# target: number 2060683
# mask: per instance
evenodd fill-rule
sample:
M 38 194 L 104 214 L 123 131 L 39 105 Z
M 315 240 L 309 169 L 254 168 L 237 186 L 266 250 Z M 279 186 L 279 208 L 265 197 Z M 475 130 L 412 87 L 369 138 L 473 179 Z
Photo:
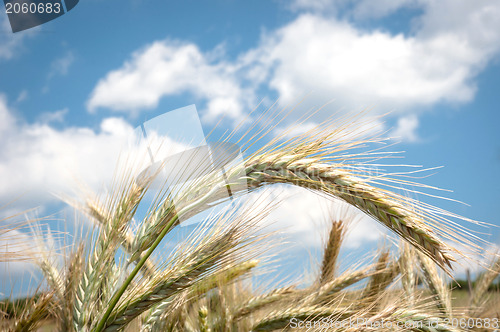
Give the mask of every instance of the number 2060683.
M 61 13 L 62 9 L 61 7 L 61 3 L 56 2 L 54 3 L 50 2 L 36 3 L 26 3 L 28 2 L 22 3 L 17 2 L 15 3 L 6 3 L 6 13 L 9 14 L 57 14 Z

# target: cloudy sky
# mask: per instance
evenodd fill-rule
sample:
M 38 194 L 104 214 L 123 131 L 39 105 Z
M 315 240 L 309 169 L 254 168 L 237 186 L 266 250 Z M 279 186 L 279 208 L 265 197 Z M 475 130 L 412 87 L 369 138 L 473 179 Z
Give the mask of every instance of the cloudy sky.
M 0 12 L 0 206 L 16 201 L 0 211 L 5 216 L 29 208 L 38 207 L 38 215 L 48 215 L 63 209 L 55 194 L 68 193 L 75 188 L 75 180 L 97 189 L 110 180 L 120 147 L 131 131 L 147 119 L 195 103 L 206 132 L 223 118 L 220 130 L 231 129 L 262 101 L 262 109 L 278 100 L 279 105 L 294 105 L 306 98 L 284 123 L 291 124 L 310 108 L 332 102 L 301 126 L 304 130 L 336 113 L 357 112 L 367 109 L 374 115 L 392 112 L 378 126 L 402 142 L 394 150 L 405 151 L 404 163 L 428 167 L 445 166 L 423 182 L 454 191 L 445 195 L 470 205 L 433 200 L 429 202 L 470 218 L 500 225 L 500 221 L 494 207 L 498 204 L 500 181 L 500 63 L 500 3 L 487 0 L 393 0 L 267 0 L 235 1 L 85 0 L 66 15 L 37 28 L 12 35 L 5 12 Z M 318 220 L 323 214 L 324 201 L 297 189 L 281 188 L 282 195 L 292 195 L 275 217 L 287 220 L 296 233 L 305 234 L 301 247 L 318 246 Z M 380 243 L 380 228 L 365 220 L 363 226 L 352 232 L 350 246 L 356 248 L 362 243 Z M 488 241 L 499 243 L 498 230 L 491 229 Z M 14 269 L 0 271 L 12 275 Z M 290 214 L 290 206 L 299 212 Z

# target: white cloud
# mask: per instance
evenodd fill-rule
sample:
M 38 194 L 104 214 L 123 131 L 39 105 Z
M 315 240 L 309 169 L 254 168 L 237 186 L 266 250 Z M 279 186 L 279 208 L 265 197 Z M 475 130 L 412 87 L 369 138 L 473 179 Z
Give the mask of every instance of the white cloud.
M 360 0 L 356 1 L 352 1 L 354 5 L 350 13 L 348 13 L 358 20 L 372 18 L 381 18 L 391 14 L 395 12 L 403 7 L 412 7 L 416 8 L 421 1 L 419 0 L 380 0 L 376 1 L 364 0 Z
M 323 11 L 335 8 L 337 7 L 333 0 L 294 0 L 287 3 L 290 9 L 295 11 L 304 10 Z
M 242 115 L 248 99 L 244 90 L 236 79 L 234 65 L 217 59 L 211 59 L 211 55 L 202 53 L 196 45 L 188 43 L 181 43 L 173 41 L 158 41 L 133 54 L 132 58 L 119 69 L 109 72 L 106 77 L 100 80 L 94 89 L 87 104 L 89 111 L 93 112 L 100 107 L 106 107 L 115 111 L 134 113 L 140 110 L 155 108 L 163 96 L 176 95 L 187 92 L 200 99 L 208 101 L 204 115 L 206 119 L 211 120 L 223 114 L 233 119 L 237 119 Z
M 19 94 L 16 100 L 17 103 L 19 103 L 27 99 L 29 95 L 27 90 L 22 90 Z
M 67 107 L 63 109 L 51 112 L 45 112 L 41 114 L 38 118 L 39 122 L 46 123 L 59 122 L 63 122 L 65 117 L 69 110 Z
M 8 108 L 7 105 L 7 98 L 4 94 L 0 94 L 0 135 L 4 132 L 10 131 L 12 126 L 15 124 L 15 120 Z
M 337 105 L 344 111 L 360 110 L 371 106 L 378 112 L 414 113 L 418 109 L 424 109 L 440 103 L 462 103 L 472 101 L 476 92 L 475 80 L 478 74 L 500 51 L 500 3 L 487 1 L 447 1 L 412 0 L 390 1 L 297 1 L 292 4 L 296 10 L 307 9 L 311 12 L 298 14 L 297 18 L 277 30 L 265 33 L 256 47 L 243 52 L 234 60 L 226 59 L 223 52 L 203 53 L 195 44 L 169 41 L 156 42 L 135 53 L 121 68 L 110 72 L 98 82 L 87 103 L 90 112 L 102 107 L 132 113 L 156 107 L 162 97 L 187 92 L 205 103 L 204 120 L 213 120 L 221 115 L 236 119 L 256 104 L 255 95 L 265 87 L 276 92 L 282 105 L 297 103 L 301 96 L 311 93 L 307 103 L 319 106 L 334 98 Z M 415 9 L 412 34 L 394 33 L 381 29 L 361 29 L 356 24 L 363 18 L 379 19 L 405 7 Z M 314 121 L 324 120 L 325 114 L 320 112 Z
M 302 188 L 282 185 L 275 185 L 251 194 L 247 199 L 251 206 L 255 206 L 256 210 L 277 202 L 280 202 L 263 221 L 268 230 L 281 231 L 294 247 L 308 248 L 313 247 L 321 247 L 331 225 L 330 216 L 337 220 L 341 219 L 345 222 L 349 222 L 349 231 L 343 248 L 353 249 L 365 245 L 373 244 L 387 233 L 386 229 L 376 221 L 344 202 L 326 197 Z
M 7 60 L 11 59 L 14 55 L 18 54 L 22 46 L 23 40 L 28 36 L 33 35 L 35 30 L 13 33 L 11 29 L 7 15 L 0 15 L 0 60 Z
M 48 77 L 50 78 L 57 75 L 63 76 L 67 75 L 69 70 L 70 66 L 74 63 L 75 59 L 73 52 L 69 51 L 67 51 L 64 55 L 56 59 L 51 63 L 50 70 Z
M 390 136 L 409 142 L 416 142 L 420 140 L 418 136 L 417 131 L 419 124 L 418 118 L 414 115 L 408 115 L 398 119 L 397 126 L 391 133 Z
M 384 111 L 395 108 L 400 111 L 419 106 L 432 105 L 441 101 L 454 102 L 466 102 L 472 99 L 476 89 L 472 81 L 477 72 L 476 68 L 487 59 L 487 55 L 479 48 L 472 47 L 460 40 L 460 36 L 449 34 L 440 34 L 424 39 L 394 35 L 377 30 L 368 32 L 359 30 L 352 24 L 309 14 L 305 14 L 273 34 L 261 48 L 261 55 L 269 64 L 274 72 L 268 86 L 277 91 L 283 104 L 291 102 L 301 95 L 313 91 L 316 96 L 325 100 L 335 98 L 337 103 L 348 109 L 360 109 L 369 105 Z
M 0 176 L 2 180 L 2 186 L 0 190 L 0 201 L 6 202 L 18 197 L 15 204 L 20 210 L 58 201 L 51 193 L 62 194 L 70 194 L 79 180 L 95 190 L 108 183 L 113 175 L 120 151 L 133 129 L 130 125 L 120 118 L 109 118 L 102 121 L 100 130 L 96 131 L 83 127 L 70 127 L 58 131 L 46 123 L 26 124 L 16 119 L 9 108 L 5 96 L 0 96 L 0 139 L 2 143 L 2 149 L 0 153 Z
M 130 176 L 137 175 L 152 163 L 145 144 L 149 145 L 151 153 L 156 161 L 160 161 L 173 154 L 187 149 L 193 136 L 169 138 L 167 132 L 157 133 L 153 123 L 148 122 L 148 140 L 138 137 L 140 130 L 136 130 L 122 118 L 112 117 L 103 119 L 97 130 L 86 127 L 67 127 L 59 130 L 52 126 L 52 122 L 62 120 L 65 113 L 65 109 L 50 114 L 46 114 L 31 125 L 16 119 L 8 105 L 7 98 L 0 94 L 0 139 L 2 146 L 0 153 L 0 176 L 2 183 L 0 190 L 0 202 L 16 201 L 10 206 L 12 212 L 40 207 L 39 213 L 43 213 L 46 208 L 56 208 L 53 204 L 61 204 L 60 196 L 82 198 L 81 194 L 87 194 L 86 190 L 104 195 L 113 183 L 113 176 L 122 176 L 124 171 Z M 193 121 L 183 117 L 185 123 L 172 125 L 175 130 L 184 132 L 183 127 L 189 125 L 188 129 L 194 131 Z M 163 117 L 163 121 L 168 125 L 171 118 Z M 0 211 L 0 216 L 5 215 L 6 211 Z M 161 130 L 169 130 L 163 126 Z

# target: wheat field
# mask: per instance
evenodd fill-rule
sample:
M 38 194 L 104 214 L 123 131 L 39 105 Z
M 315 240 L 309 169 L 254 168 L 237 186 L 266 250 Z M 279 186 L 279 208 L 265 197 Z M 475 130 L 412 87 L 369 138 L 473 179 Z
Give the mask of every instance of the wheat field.
M 24 299 L 7 298 L 0 301 L 1 329 L 7 331 L 280 331 L 493 331 L 499 329 L 500 308 L 494 282 L 500 272 L 500 260 L 493 252 L 489 258 L 492 263 L 472 282 L 469 290 L 459 290 L 454 271 L 458 261 L 469 259 L 487 246 L 456 225 L 457 220 L 466 224 L 472 221 L 405 195 L 402 189 L 427 187 L 392 173 L 376 174 L 370 172 L 370 163 L 388 158 L 392 155 L 372 146 L 386 142 L 382 136 L 353 135 L 364 124 L 352 117 L 341 120 L 331 120 L 305 133 L 289 138 L 284 135 L 274 139 L 260 148 L 254 148 L 262 137 L 271 130 L 271 126 L 236 137 L 234 133 L 227 135 L 224 141 L 241 143 L 247 156 L 242 164 L 226 170 L 228 182 L 209 172 L 183 188 L 172 197 L 167 191 L 152 189 L 157 172 L 140 179 L 129 169 L 117 171 L 112 191 L 106 195 L 87 195 L 66 201 L 95 225 L 92 232 L 64 249 L 64 265 L 61 269 L 53 265 L 50 249 L 40 250 L 31 258 L 43 273 L 44 280 L 35 296 Z M 255 284 L 254 273 L 277 244 L 261 223 L 276 206 L 257 207 L 243 201 L 249 193 L 259 194 L 262 188 L 277 184 L 302 187 L 331 199 L 345 202 L 384 226 L 397 239 L 396 248 L 383 248 L 372 254 L 372 261 L 346 270 L 341 269 L 340 252 L 351 224 L 349 220 L 330 218 L 317 276 L 306 286 L 299 284 L 275 285 L 264 290 Z M 156 256 L 163 240 L 185 220 L 195 217 L 215 206 L 228 203 L 227 188 L 239 201 L 200 223 L 187 239 L 159 261 Z M 26 258 L 13 254 L 0 257 L 3 262 Z M 137 212 L 142 203 L 150 205 L 144 216 Z M 43 247 L 43 233 L 31 232 Z M 145 199 L 151 192 L 155 198 L 150 204 Z M 12 228 L 3 228 L 0 232 L 8 236 Z M 133 227 L 133 220 L 139 220 L 138 227 Z

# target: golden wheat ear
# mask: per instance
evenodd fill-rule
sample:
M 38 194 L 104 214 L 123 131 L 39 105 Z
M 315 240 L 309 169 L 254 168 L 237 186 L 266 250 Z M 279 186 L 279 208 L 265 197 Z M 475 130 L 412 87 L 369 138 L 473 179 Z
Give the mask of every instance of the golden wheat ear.
M 487 299 L 486 298 L 487 292 L 493 281 L 497 278 L 500 273 L 500 255 L 496 254 L 495 257 L 496 258 L 487 269 L 480 274 L 475 283 L 469 305 L 471 314 L 480 311 L 481 304 L 485 304 Z
M 337 221 L 333 221 L 331 227 L 328 238 L 325 247 L 323 251 L 323 258 L 320 269 L 321 271 L 319 281 L 320 284 L 323 284 L 327 282 L 332 280 L 336 272 L 338 262 L 337 261 L 342 243 L 345 237 L 346 232 L 347 228 L 345 224 L 342 220 Z

